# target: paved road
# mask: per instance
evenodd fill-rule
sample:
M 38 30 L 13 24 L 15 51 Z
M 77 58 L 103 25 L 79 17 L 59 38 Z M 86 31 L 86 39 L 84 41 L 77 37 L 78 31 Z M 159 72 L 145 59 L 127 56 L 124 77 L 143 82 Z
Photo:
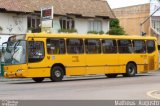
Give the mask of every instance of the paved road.
M 103 75 L 97 76 L 77 77 L 73 77 L 65 78 L 64 81 L 60 82 L 52 82 L 51 83 L 49 79 L 47 79 L 42 83 L 35 83 L 30 79 L 15 79 L 11 80 L 0 78 L 0 100 L 4 99 L 17 100 L 116 100 L 133 100 L 131 99 L 138 100 L 152 100 L 157 98 L 151 94 L 156 92 L 154 91 L 160 91 L 160 72 L 156 72 L 154 73 L 142 74 L 132 78 L 122 78 L 124 77 L 120 76 L 117 78 L 113 79 L 107 78 Z

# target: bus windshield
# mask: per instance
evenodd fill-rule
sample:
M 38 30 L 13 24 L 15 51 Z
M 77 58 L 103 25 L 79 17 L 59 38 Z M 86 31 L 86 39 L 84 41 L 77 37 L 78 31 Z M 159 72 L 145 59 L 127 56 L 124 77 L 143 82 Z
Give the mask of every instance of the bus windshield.
M 26 63 L 26 41 L 22 40 L 17 41 L 11 42 L 12 41 L 7 42 L 7 47 L 4 54 L 4 59 L 5 65 L 23 64 Z

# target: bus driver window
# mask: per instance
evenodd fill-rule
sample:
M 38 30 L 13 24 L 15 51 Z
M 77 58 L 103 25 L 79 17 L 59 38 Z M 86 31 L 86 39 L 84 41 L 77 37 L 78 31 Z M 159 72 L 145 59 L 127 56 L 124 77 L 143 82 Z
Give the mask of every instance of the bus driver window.
M 28 61 L 31 62 L 37 62 L 41 61 L 44 57 L 44 46 L 43 42 L 38 41 L 34 42 L 36 41 L 32 41 L 30 42 L 29 43 L 29 44 L 28 55 L 29 53 L 28 57 Z

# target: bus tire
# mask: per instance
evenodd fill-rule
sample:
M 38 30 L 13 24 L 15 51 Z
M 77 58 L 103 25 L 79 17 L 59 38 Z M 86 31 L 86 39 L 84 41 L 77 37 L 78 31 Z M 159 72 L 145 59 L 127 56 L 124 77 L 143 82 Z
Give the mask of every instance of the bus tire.
M 116 78 L 117 76 L 117 74 L 104 74 L 109 78 Z
M 52 66 L 51 73 L 51 81 L 55 82 L 59 82 L 62 81 L 62 80 L 64 76 L 64 71 L 62 67 L 58 66 L 54 66 L 53 68 Z
M 124 77 L 134 77 L 137 71 L 136 65 L 132 63 L 128 63 L 126 67 L 126 74 L 125 72 Z
M 40 83 L 45 79 L 43 78 L 32 78 L 35 82 Z

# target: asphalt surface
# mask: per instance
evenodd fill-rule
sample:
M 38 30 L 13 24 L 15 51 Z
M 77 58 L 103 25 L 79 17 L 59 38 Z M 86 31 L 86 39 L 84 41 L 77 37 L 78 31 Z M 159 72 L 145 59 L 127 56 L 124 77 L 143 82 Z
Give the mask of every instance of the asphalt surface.
M 129 78 L 118 76 L 118 78 L 107 78 L 103 75 L 79 77 L 65 77 L 63 81 L 61 82 L 51 82 L 50 79 L 46 79 L 43 83 L 35 83 L 30 79 L 5 79 L 1 77 L 0 80 L 0 100 L 31 100 L 155 100 L 159 99 L 160 101 L 160 71 L 156 72 L 155 72 L 144 74 L 140 74 L 135 77 Z

